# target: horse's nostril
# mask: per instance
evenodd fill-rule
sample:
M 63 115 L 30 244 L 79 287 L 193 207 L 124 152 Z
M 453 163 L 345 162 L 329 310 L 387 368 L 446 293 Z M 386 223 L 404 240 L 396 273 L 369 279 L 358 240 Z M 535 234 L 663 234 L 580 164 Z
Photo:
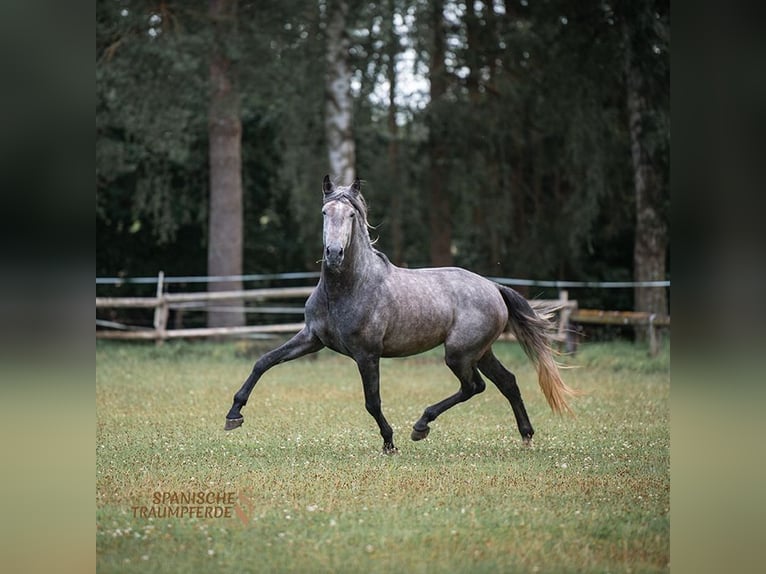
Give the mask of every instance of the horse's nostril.
M 343 257 L 344 251 L 345 250 L 341 247 L 327 247 L 326 250 L 326 256 L 329 257 L 336 258 Z

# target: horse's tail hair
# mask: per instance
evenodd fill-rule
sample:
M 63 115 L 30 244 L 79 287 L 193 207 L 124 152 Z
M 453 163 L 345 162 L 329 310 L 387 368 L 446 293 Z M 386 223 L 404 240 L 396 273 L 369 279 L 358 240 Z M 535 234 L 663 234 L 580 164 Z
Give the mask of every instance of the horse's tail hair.
M 571 414 L 572 410 L 567 403 L 566 398 L 581 394 L 567 385 L 561 377 L 558 365 L 555 361 L 550 343 L 553 326 L 549 319 L 551 312 L 538 314 L 531 306 L 527 300 L 516 291 L 506 286 L 497 285 L 509 311 L 509 323 L 522 348 L 537 368 L 539 385 L 547 401 L 554 412 L 560 413 L 567 412 Z

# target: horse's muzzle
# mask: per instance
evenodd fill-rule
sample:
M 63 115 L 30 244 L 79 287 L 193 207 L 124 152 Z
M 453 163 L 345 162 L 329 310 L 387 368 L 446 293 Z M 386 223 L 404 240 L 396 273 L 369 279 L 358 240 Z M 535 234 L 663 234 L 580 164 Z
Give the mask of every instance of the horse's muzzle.
M 325 256 L 325 262 L 328 269 L 335 272 L 339 271 L 343 262 L 344 258 L 344 249 L 341 247 L 326 247 Z

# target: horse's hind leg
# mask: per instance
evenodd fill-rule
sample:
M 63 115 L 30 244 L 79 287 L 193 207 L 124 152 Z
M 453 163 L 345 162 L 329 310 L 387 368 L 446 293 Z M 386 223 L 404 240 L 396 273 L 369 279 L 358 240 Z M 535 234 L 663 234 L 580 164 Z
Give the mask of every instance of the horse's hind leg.
M 500 391 L 509 401 L 513 410 L 520 433 L 524 444 L 530 444 L 534 431 L 530 422 L 514 375 L 504 367 L 494 355 L 490 349 L 478 362 L 478 368 L 497 386 Z
M 411 436 L 412 441 L 417 441 L 426 438 L 430 431 L 428 424 L 434 420 L 445 411 L 454 406 L 469 399 L 484 390 L 486 386 L 477 369 L 465 356 L 456 356 L 448 354 L 446 358 L 447 364 L 460 381 L 460 390 L 453 395 L 425 409 L 420 419 L 414 424 Z
M 324 345 L 306 327 L 282 345 L 260 357 L 254 366 L 252 371 L 238 392 L 235 394 L 232 407 L 226 416 L 225 430 L 232 430 L 242 425 L 244 418 L 240 412 L 245 405 L 254 387 L 264 372 L 277 364 L 292 360 L 313 352 L 319 351 Z

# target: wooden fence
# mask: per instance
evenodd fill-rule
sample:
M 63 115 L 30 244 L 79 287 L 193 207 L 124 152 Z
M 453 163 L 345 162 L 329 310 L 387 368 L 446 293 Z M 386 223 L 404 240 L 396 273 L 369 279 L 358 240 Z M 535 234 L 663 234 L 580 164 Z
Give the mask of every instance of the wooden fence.
M 270 299 L 297 299 L 304 305 L 315 286 L 285 287 L 212 292 L 165 293 L 161 273 L 157 285 L 157 291 L 155 297 L 96 297 L 96 309 L 154 309 L 152 327 L 130 325 L 97 319 L 96 337 L 105 339 L 150 340 L 161 342 L 168 339 L 222 336 L 244 336 L 256 334 L 292 334 L 302 330 L 304 322 L 287 322 L 229 327 L 168 328 L 168 321 L 171 310 L 182 311 L 191 308 L 203 311 L 209 303 L 230 301 L 262 303 Z M 670 316 L 634 312 L 578 309 L 577 301 L 569 299 L 567 290 L 560 290 L 558 299 L 534 300 L 530 301 L 533 307 L 540 309 L 555 309 L 556 330 L 553 338 L 568 352 L 574 352 L 577 346 L 575 324 L 627 325 L 647 329 L 650 354 L 657 354 L 659 347 L 658 328 L 670 327 Z M 265 312 L 302 314 L 302 305 L 288 308 L 264 308 Z M 513 340 L 512 334 L 507 333 L 502 337 Z M 258 304 L 248 309 L 259 310 Z
M 644 312 L 618 311 L 608 311 L 588 309 L 581 309 L 572 314 L 570 318 L 572 323 L 610 325 L 624 325 L 636 328 L 646 327 L 650 355 L 655 356 L 659 350 L 660 340 L 658 328 L 670 328 L 670 316 L 666 315 L 652 314 Z
M 261 333 L 291 333 L 300 331 L 304 323 L 284 323 L 273 325 L 252 325 L 237 327 L 168 329 L 168 322 L 170 309 L 184 309 L 186 304 L 231 301 L 252 301 L 261 302 L 272 298 L 287 299 L 294 298 L 306 300 L 315 287 L 285 287 L 246 290 L 211 292 L 179 293 L 161 293 L 154 297 L 96 297 L 96 309 L 115 308 L 139 308 L 154 309 L 153 327 L 137 327 L 126 325 L 113 325 L 114 329 L 97 329 L 96 334 L 97 338 L 119 339 L 144 339 L 161 341 L 172 338 L 206 337 L 228 335 L 243 335 Z M 101 326 L 107 326 L 104 321 Z

